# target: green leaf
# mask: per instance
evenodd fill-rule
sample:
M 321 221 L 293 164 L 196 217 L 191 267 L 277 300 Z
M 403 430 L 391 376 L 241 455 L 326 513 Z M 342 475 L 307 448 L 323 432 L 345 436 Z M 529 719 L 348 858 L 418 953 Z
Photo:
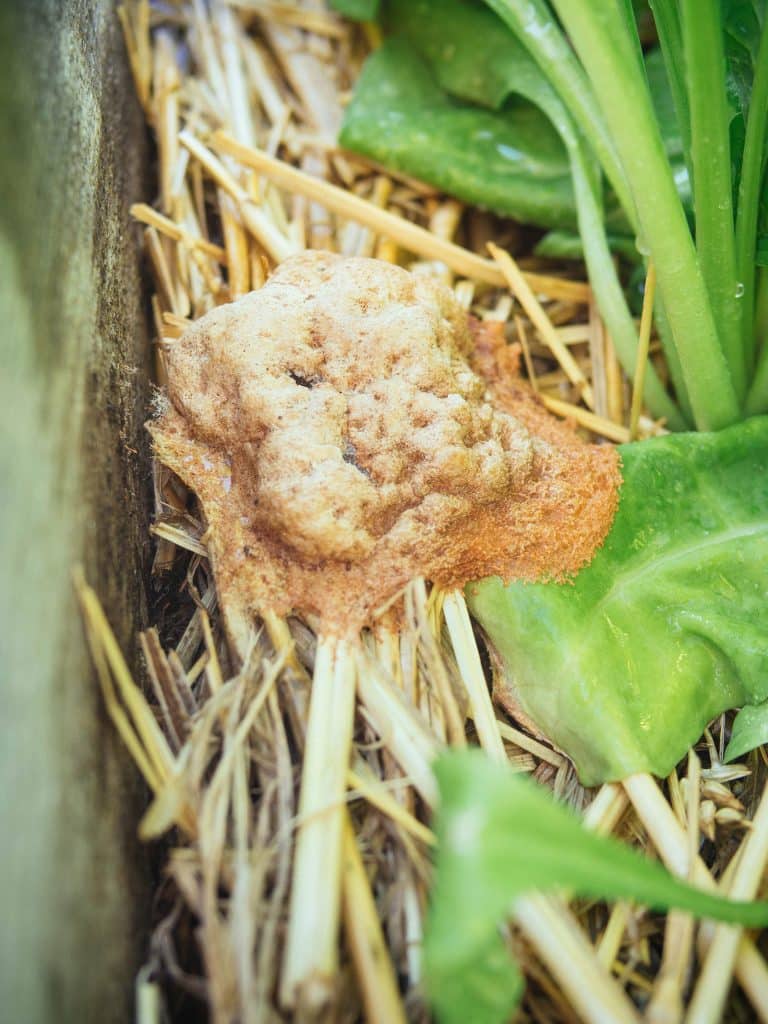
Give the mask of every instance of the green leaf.
M 664 777 L 701 734 L 707 722 L 726 709 L 765 701 L 768 693 L 768 418 L 756 418 L 716 434 L 682 434 L 621 447 L 624 477 L 618 511 L 606 542 L 572 584 L 541 583 L 504 586 L 497 578 L 468 586 L 469 605 L 501 658 L 508 686 L 525 712 L 553 742 L 573 759 L 583 782 L 588 785 L 649 771 Z
M 344 120 L 340 142 L 347 148 L 364 154 L 392 168 L 418 176 L 465 201 L 542 226 L 575 226 L 576 214 L 567 155 L 554 129 L 538 108 L 526 103 L 517 104 L 501 113 L 481 109 L 448 97 L 435 81 L 426 63 L 404 39 L 390 39 L 367 60 Z
M 701 916 L 758 927 L 768 921 L 768 903 L 734 903 L 688 886 L 672 878 L 663 868 L 613 839 L 599 837 L 585 829 L 579 819 L 533 782 L 490 760 L 478 750 L 445 754 L 435 766 L 441 797 L 436 823 L 438 850 L 434 888 L 425 939 L 426 981 L 440 1024 L 500 1024 L 510 1018 L 521 993 L 519 973 L 512 966 L 499 929 L 520 896 L 530 891 L 571 889 L 576 895 L 601 899 L 627 899 L 657 909 L 677 907 Z
M 409 43 L 427 63 L 436 81 L 444 91 L 454 97 L 500 113 L 519 110 L 529 104 L 540 111 L 552 124 L 564 143 L 572 148 L 578 137 L 571 118 L 543 71 L 518 39 L 499 18 L 488 9 L 465 0 L 390 0 L 386 8 L 385 26 Z M 624 233 L 628 232 L 627 222 L 614 197 L 610 195 L 604 213 L 606 225 Z M 540 182 L 532 174 L 528 189 L 537 190 Z M 483 204 L 499 213 L 510 213 L 488 202 Z M 570 225 L 561 223 L 555 226 L 576 226 L 575 205 Z M 537 222 L 541 226 L 552 226 L 549 222 Z
M 380 6 L 380 0 L 331 0 L 330 6 L 339 13 L 354 20 L 363 21 L 372 21 L 376 19 L 378 15 Z
M 724 758 L 726 762 L 734 760 L 740 757 L 761 745 L 768 743 L 768 701 L 761 704 L 745 707 L 739 712 L 734 721 L 731 738 L 726 749 Z

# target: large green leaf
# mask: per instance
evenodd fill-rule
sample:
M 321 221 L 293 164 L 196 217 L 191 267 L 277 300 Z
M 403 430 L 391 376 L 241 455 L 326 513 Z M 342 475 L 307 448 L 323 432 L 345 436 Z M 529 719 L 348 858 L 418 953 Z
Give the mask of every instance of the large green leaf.
M 664 777 L 713 718 L 725 709 L 763 702 L 768 696 L 768 418 L 760 417 L 715 434 L 686 434 L 654 439 L 621 448 L 624 478 L 617 515 L 605 544 L 572 584 L 541 583 L 504 585 L 496 578 L 467 587 L 471 608 L 500 657 L 511 695 L 549 738 L 573 758 L 583 782 L 593 784 L 647 770 Z
M 521 977 L 506 951 L 499 927 L 512 912 L 516 899 L 527 892 L 569 889 L 576 894 L 592 898 L 627 899 L 657 909 L 677 907 L 702 916 L 754 926 L 768 924 L 768 903 L 734 903 L 676 881 L 663 868 L 613 839 L 599 837 L 585 829 L 576 817 L 535 783 L 491 761 L 478 750 L 446 754 L 435 767 L 441 794 L 437 819 L 438 853 L 431 908 L 425 940 L 426 981 L 440 1024 L 500 1024 L 509 1019 L 521 993 Z
M 427 64 L 404 39 L 390 39 L 366 61 L 343 122 L 341 144 L 393 168 L 418 176 L 465 201 L 544 226 L 576 225 L 576 213 L 567 155 L 547 118 L 534 105 L 522 104 L 502 113 L 475 107 L 447 96 L 436 82 Z

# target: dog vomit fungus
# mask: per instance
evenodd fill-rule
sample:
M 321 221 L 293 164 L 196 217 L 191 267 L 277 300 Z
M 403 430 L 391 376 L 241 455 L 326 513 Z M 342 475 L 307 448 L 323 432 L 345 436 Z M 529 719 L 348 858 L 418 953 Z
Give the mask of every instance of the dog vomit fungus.
M 615 510 L 619 473 L 614 449 L 583 444 L 570 429 L 554 421 L 504 367 L 510 352 L 497 325 L 472 325 L 448 288 L 385 262 L 309 251 L 284 262 L 261 289 L 205 315 L 171 346 L 167 358 L 169 407 L 150 426 L 157 455 L 198 496 L 208 525 L 206 538 L 225 617 L 251 618 L 266 609 L 300 616 L 328 633 L 360 629 L 412 578 L 420 575 L 449 589 L 489 575 L 513 578 L 565 577 L 587 562 L 607 531 Z

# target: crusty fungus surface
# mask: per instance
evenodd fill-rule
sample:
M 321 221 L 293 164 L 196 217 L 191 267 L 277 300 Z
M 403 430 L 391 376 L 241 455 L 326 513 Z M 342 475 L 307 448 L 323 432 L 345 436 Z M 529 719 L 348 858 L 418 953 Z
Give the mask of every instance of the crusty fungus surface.
M 167 358 L 169 406 L 150 426 L 157 454 L 198 496 L 208 525 L 206 539 L 225 615 L 241 621 L 266 610 L 298 615 L 326 634 L 360 629 L 414 577 L 422 576 L 449 589 L 492 574 L 508 578 L 565 577 L 585 564 L 606 533 L 615 510 L 619 474 L 617 456 L 611 448 L 585 445 L 572 431 L 553 420 L 506 370 L 510 352 L 497 325 L 471 325 L 449 289 L 382 261 L 308 251 L 283 263 L 261 289 L 205 315 L 171 346 Z

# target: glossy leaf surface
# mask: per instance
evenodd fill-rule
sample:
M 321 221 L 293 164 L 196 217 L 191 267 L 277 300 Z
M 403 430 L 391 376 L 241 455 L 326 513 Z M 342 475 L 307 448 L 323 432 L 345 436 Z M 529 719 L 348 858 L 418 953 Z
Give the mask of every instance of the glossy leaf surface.
M 340 140 L 344 147 L 364 154 L 389 167 L 418 177 L 465 201 L 544 226 L 576 226 L 575 204 L 567 155 L 548 119 L 532 104 L 521 104 L 503 113 L 476 107 L 448 96 L 436 82 L 427 64 L 404 39 L 391 39 L 370 56 L 365 65 L 344 120 Z

